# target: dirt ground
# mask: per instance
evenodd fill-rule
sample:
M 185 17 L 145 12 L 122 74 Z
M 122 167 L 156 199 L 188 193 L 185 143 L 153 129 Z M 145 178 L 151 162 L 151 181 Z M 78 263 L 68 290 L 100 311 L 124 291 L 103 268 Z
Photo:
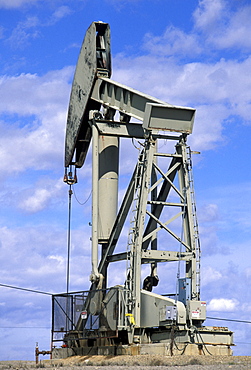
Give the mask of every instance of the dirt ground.
M 171 370 L 176 370 L 180 369 L 189 370 L 211 370 L 216 369 L 221 370 L 225 370 L 229 369 L 234 370 L 251 369 L 251 356 L 185 356 L 185 355 L 169 357 L 169 356 L 139 355 L 141 356 L 74 356 L 66 359 L 54 360 L 43 360 L 41 355 L 38 364 L 32 361 L 0 361 L 0 370 L 20 370 L 18 369 L 28 370 L 36 368 L 43 368 L 47 369 L 56 368 L 60 368 L 63 370 L 78 370 L 79 368 L 91 370 L 107 370 L 111 368 L 125 370 L 140 370 L 155 369 L 162 370 L 166 369 Z

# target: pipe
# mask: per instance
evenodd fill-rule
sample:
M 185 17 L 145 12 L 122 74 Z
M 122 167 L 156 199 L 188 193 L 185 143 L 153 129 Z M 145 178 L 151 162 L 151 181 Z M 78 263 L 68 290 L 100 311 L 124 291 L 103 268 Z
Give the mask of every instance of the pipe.
M 43 356 L 46 355 L 51 355 L 52 353 L 52 351 L 39 351 L 38 343 L 36 343 L 35 352 L 36 364 L 40 363 L 39 362 L 39 355 L 42 354 Z
M 98 145 L 99 136 L 97 128 L 93 122 L 92 129 L 92 256 L 91 260 L 92 264 L 92 270 L 90 278 L 90 282 L 95 282 L 99 280 L 98 265 L 98 196 L 99 198 L 98 189 L 99 155 L 99 143 Z

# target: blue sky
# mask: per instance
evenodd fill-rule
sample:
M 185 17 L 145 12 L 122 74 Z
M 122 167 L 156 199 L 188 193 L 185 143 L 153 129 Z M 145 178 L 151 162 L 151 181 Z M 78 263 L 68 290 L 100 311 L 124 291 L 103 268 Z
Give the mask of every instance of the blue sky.
M 251 72 L 251 6 L 248 0 L 52 0 L 0 0 L 0 186 L 1 211 L 0 216 L 0 283 L 55 293 L 64 292 L 66 287 L 67 228 L 68 188 L 63 182 L 64 139 L 67 111 L 73 75 L 84 34 L 93 21 L 109 22 L 111 28 L 113 79 L 173 104 L 191 106 L 197 109 L 194 131 L 189 140 L 192 149 L 202 153 L 194 158 L 194 177 L 202 251 L 202 299 L 208 302 L 208 316 L 251 321 L 251 295 L 249 287 L 251 276 L 251 220 L 250 216 L 251 178 L 249 151 L 251 132 Z M 35 343 L 39 341 L 39 347 L 48 350 L 50 346 L 51 304 L 49 296 L 30 293 L 0 287 L 1 294 L 0 307 L 0 360 L 22 359 L 33 360 Z M 90 270 L 90 220 L 91 200 L 82 207 L 73 197 L 71 269 L 70 286 L 71 291 L 88 289 Z M 249 355 L 251 350 L 250 325 L 207 320 L 206 325 L 229 326 L 235 333 L 235 355 Z M 89 155 L 84 167 L 78 172 L 79 182 L 75 187 L 76 198 L 83 203 L 89 196 L 91 189 L 91 165 Z M 134 164 L 136 153 L 134 148 L 128 153 L 122 145 L 121 192 Z M 165 276 L 176 273 L 172 268 Z

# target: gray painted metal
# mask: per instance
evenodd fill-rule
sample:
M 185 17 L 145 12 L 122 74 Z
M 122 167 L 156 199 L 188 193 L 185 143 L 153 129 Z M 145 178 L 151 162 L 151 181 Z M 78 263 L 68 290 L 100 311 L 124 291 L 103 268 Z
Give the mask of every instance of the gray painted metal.
M 163 262 L 182 261 L 188 261 L 193 257 L 193 253 L 189 252 L 181 252 L 183 253 L 172 251 L 152 250 L 148 250 L 146 251 L 142 251 L 141 254 L 141 263 L 144 264 L 156 262 Z M 121 252 L 123 253 L 114 254 L 110 256 L 106 257 L 109 262 L 113 262 L 125 260 L 127 259 L 128 255 L 126 252 Z
M 101 314 L 101 307 L 105 307 L 106 311 L 102 313 L 106 318 L 105 322 L 101 316 L 99 331 L 114 330 L 126 330 L 129 343 L 143 340 L 144 327 L 170 325 L 172 320 L 178 325 L 181 337 L 187 339 L 188 331 L 192 331 L 195 320 L 201 323 L 205 318 L 204 308 L 198 313 L 198 307 L 200 303 L 200 249 L 194 195 L 190 149 L 186 143 L 187 135 L 192 132 L 195 112 L 193 108 L 180 107 L 169 104 L 109 79 L 110 75 L 110 30 L 107 24 L 95 22 L 91 25 L 87 32 L 81 51 L 74 79 L 68 115 L 66 141 L 65 166 L 70 165 L 76 154 L 75 167 L 82 167 L 92 136 L 93 142 L 93 170 L 92 229 L 92 271 L 90 279 L 93 283 L 86 307 L 92 315 Z M 187 312 L 183 303 L 143 290 L 141 282 L 141 269 L 144 264 L 150 264 L 150 277 L 156 278 L 158 262 L 184 261 L 185 267 L 185 277 L 189 284 L 189 293 L 190 303 L 186 302 Z M 145 139 L 135 169 L 118 213 L 116 211 L 117 206 L 118 156 L 118 141 L 120 137 L 129 137 Z M 126 281 L 124 287 L 114 287 L 114 292 L 101 293 L 100 287 L 105 289 L 109 263 L 126 260 Z M 133 212 L 126 251 L 114 254 L 117 245 L 130 210 Z M 158 153 L 157 145 L 158 139 L 176 140 L 175 153 Z M 176 251 L 167 251 L 165 238 L 162 239 L 162 247 L 156 244 L 159 231 L 165 232 L 167 236 L 172 238 L 171 246 L 176 242 Z M 182 228 L 181 236 L 170 227 L 179 220 Z M 119 112 L 121 122 L 113 121 L 115 110 Z M 88 322 L 79 320 L 76 326 L 78 330 Z M 163 334 L 163 340 L 170 337 L 170 327 Z M 99 246 L 102 242 L 102 248 L 100 262 L 98 262 Z M 130 117 L 136 118 L 140 123 L 129 123 Z M 176 202 L 171 199 L 172 192 L 179 198 Z M 167 306 L 173 307 L 169 312 L 165 311 Z M 102 104 L 107 111 L 99 110 Z M 157 158 L 161 158 L 161 165 L 157 163 Z M 162 339 L 162 333 L 160 329 L 158 336 Z M 169 136 L 166 131 L 175 132 Z M 109 210 L 111 197 L 113 205 Z M 172 213 L 165 212 L 167 207 Z M 110 327 L 102 329 L 106 324 Z
M 81 167 L 85 158 L 90 142 L 91 133 L 88 121 L 89 110 L 94 109 L 98 109 L 100 106 L 89 100 L 93 86 L 95 80 L 98 72 L 105 75 L 110 76 L 111 72 L 110 41 L 110 28 L 107 23 L 97 22 L 93 22 L 88 29 L 85 36 L 81 49 L 73 81 L 69 105 L 66 130 L 65 147 L 65 167 L 68 167 L 72 161 L 76 149 L 76 163 L 78 167 Z
M 194 121 L 195 109 L 191 108 L 187 108 L 172 105 L 143 93 L 107 78 L 102 77 L 96 80 L 91 99 L 103 104 L 111 108 L 118 110 L 122 113 L 135 118 L 143 122 L 143 127 L 149 129 L 157 129 L 185 133 L 191 133 L 192 131 Z
M 185 108 L 172 105 L 131 88 L 113 81 L 109 79 L 111 72 L 110 39 L 110 28 L 108 24 L 100 22 L 93 22 L 87 31 L 82 45 L 73 81 L 67 120 L 65 146 L 65 167 L 67 167 L 73 162 L 78 168 L 83 165 L 91 140 L 91 130 L 88 123 L 90 110 L 99 110 L 101 104 L 120 111 L 121 115 L 133 117 L 144 122 L 145 127 L 151 127 L 186 133 L 191 133 L 193 126 L 195 110 L 192 108 Z
M 98 236 L 99 232 L 98 217 L 98 202 L 99 198 L 98 185 L 99 159 L 99 146 L 98 148 L 99 138 L 98 131 L 95 125 L 92 125 L 92 135 L 93 139 L 92 148 L 92 166 L 93 164 L 92 173 L 92 256 L 91 260 L 92 264 L 92 270 L 90 278 L 90 282 L 96 282 L 101 278 L 101 274 L 98 271 Z
M 187 145 L 183 136 L 177 138 L 176 151 L 173 155 L 156 152 L 158 134 L 154 137 L 149 133 L 145 140 L 144 148 L 141 153 L 126 196 L 111 233 L 97 272 L 97 260 L 98 248 L 97 236 L 99 232 L 100 224 L 97 220 L 99 212 L 98 188 L 96 189 L 98 178 L 97 168 L 99 168 L 98 157 L 96 145 L 98 141 L 97 135 L 103 137 L 98 130 L 100 116 L 94 114 L 92 123 L 93 129 L 93 149 L 96 153 L 93 159 L 93 178 L 95 195 L 93 195 L 93 226 L 96 230 L 93 234 L 92 248 L 95 259 L 93 263 L 95 267 L 92 272 L 92 282 L 98 281 L 100 274 L 106 276 L 109 263 L 128 259 L 128 264 L 126 287 L 126 307 L 128 313 L 132 314 L 137 327 L 141 327 L 141 265 L 146 264 L 153 264 L 156 272 L 157 262 L 184 261 L 186 265 L 186 278 L 191 279 L 191 300 L 198 300 L 200 294 L 197 282 L 197 272 L 196 257 L 197 249 L 196 243 L 197 233 L 195 236 L 196 225 L 192 198 L 193 188 L 188 164 L 190 159 L 187 155 Z M 158 250 L 148 248 L 153 237 L 155 238 L 160 230 L 164 230 L 174 238 L 185 250 L 179 252 Z M 131 231 L 131 239 L 128 246 L 128 251 L 113 255 L 114 251 L 129 210 L 135 199 L 133 207 L 134 215 Z M 177 235 L 170 227 L 173 222 L 179 218 L 184 227 L 183 238 Z M 177 208 L 182 208 L 166 221 L 162 220 L 162 212 L 166 207 Z M 171 161 L 167 171 L 163 170 L 156 163 L 154 159 L 160 155 L 164 161 Z M 180 203 L 166 201 L 172 188 L 180 199 Z M 160 174 L 159 179 L 155 175 L 155 183 L 152 178 L 153 169 Z M 112 130 L 116 134 L 116 126 L 111 121 Z M 179 180 L 179 188 L 174 182 L 177 176 Z M 110 193 L 116 196 L 117 189 Z M 160 186 L 160 192 L 155 192 L 156 188 Z M 146 225 L 146 215 L 150 217 Z M 117 132 L 121 132 L 120 125 Z
M 117 214 L 118 200 L 118 178 L 119 144 L 119 136 L 107 136 L 99 135 L 99 160 L 98 191 L 98 218 L 99 232 L 98 237 L 99 243 L 107 243 Z
M 142 290 L 141 295 L 141 323 L 142 327 L 156 327 L 168 325 L 172 324 L 172 321 L 174 321 L 179 325 L 186 326 L 186 309 L 183 303 L 170 298 L 161 296 L 152 292 L 147 292 L 149 291 Z M 168 320 L 166 316 L 166 309 L 169 307 L 176 307 L 177 311 L 176 312 L 176 316 L 172 320 Z
M 129 245 L 130 257 L 127 278 L 128 295 L 127 300 L 128 311 L 132 312 L 137 326 L 141 326 L 140 310 L 141 302 L 140 288 L 141 280 L 141 265 L 145 263 L 154 263 L 168 261 L 186 260 L 186 277 L 191 280 L 191 300 L 199 299 L 200 294 L 196 279 L 197 268 L 196 263 L 196 239 L 193 233 L 195 229 L 194 216 L 192 209 L 192 199 L 191 195 L 193 191 L 192 183 L 188 174 L 188 166 L 187 147 L 184 139 L 180 139 L 176 146 L 176 153 L 181 155 L 174 157 L 166 174 L 160 170 L 162 185 L 155 205 L 154 201 L 148 202 L 150 194 L 160 182 L 158 179 L 155 184 L 151 184 L 151 174 L 153 168 L 160 169 L 153 161 L 156 143 L 151 136 L 146 139 L 144 148 L 138 160 L 138 169 L 135 175 L 135 188 L 134 192 L 135 204 L 133 208 L 134 214 L 134 219 L 131 232 L 132 236 Z M 170 234 L 181 246 L 185 247 L 185 252 L 176 253 L 172 251 L 167 251 L 149 250 L 148 247 L 152 237 L 160 230 L 164 230 Z M 162 221 L 162 212 L 167 205 L 170 207 L 171 202 L 166 202 L 166 197 L 169 195 L 170 189 L 174 189 L 179 197 L 182 205 L 182 212 L 179 212 L 165 222 Z M 179 217 L 181 219 L 181 223 L 184 230 L 184 239 L 176 234 L 166 225 L 171 223 Z M 179 181 L 179 189 L 173 184 L 177 174 Z M 146 214 L 149 216 L 148 224 L 151 228 L 145 225 Z M 147 207 L 152 203 L 153 206 L 150 212 Z
M 189 252 L 177 252 L 173 251 L 153 250 L 148 250 L 146 251 L 142 251 L 142 263 L 160 262 L 177 261 L 187 261 L 191 260 L 192 257 L 193 259 L 193 253 Z
M 146 106 L 143 123 L 143 128 L 151 130 L 165 130 L 169 131 L 185 133 L 190 134 L 192 132 L 194 121 L 195 110 L 191 108 L 177 107 L 166 105 L 155 104 L 151 103 L 147 103 Z
M 140 139 L 145 139 L 146 133 L 141 123 L 127 123 L 115 121 L 111 121 L 105 120 L 100 119 L 96 124 L 101 135 L 115 136 L 120 137 Z M 172 140 L 177 141 L 180 136 L 163 134 L 153 132 L 152 134 L 153 138 L 163 139 L 168 140 Z M 158 156 L 168 157 L 173 156 L 173 154 L 163 153 L 156 153 L 153 155 Z M 181 155 L 176 154 L 177 157 Z
M 122 137 L 144 139 L 145 135 L 144 130 L 141 124 L 131 123 L 124 123 L 112 121 L 98 121 L 100 122 L 96 122 L 99 132 L 102 135 L 106 135 L 120 137 Z

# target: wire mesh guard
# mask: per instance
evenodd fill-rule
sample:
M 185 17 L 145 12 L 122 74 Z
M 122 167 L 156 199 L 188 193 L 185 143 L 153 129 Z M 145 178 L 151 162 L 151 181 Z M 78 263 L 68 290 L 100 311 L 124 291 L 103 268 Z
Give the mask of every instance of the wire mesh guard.
M 108 311 L 112 310 L 111 318 L 110 322 L 117 327 L 109 329 L 114 330 L 117 328 L 118 321 L 124 328 L 126 319 L 125 310 L 124 289 L 114 287 L 109 289 L 92 290 L 79 292 L 59 294 L 52 296 L 52 346 L 68 345 L 73 338 L 83 339 L 96 338 L 100 336 L 99 332 L 101 316 L 104 317 L 104 311 L 109 307 Z M 96 297 L 100 303 L 102 301 L 102 297 L 106 297 L 100 310 L 95 310 Z M 118 298 L 118 304 L 116 303 Z
M 86 301 L 88 295 L 88 291 L 84 291 L 82 292 L 72 293 L 57 295 L 52 295 L 52 345 L 59 344 L 58 342 L 63 342 L 64 336 L 70 331 L 75 330 L 79 319 L 84 313 L 84 309 Z

